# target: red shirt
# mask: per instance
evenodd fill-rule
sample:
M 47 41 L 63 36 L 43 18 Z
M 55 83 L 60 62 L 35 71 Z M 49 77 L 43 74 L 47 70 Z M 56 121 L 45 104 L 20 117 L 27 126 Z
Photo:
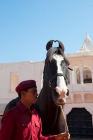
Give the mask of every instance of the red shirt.
M 29 109 L 24 105 L 20 102 L 19 102 L 17 106 L 10 110 L 4 115 L 2 119 L 2 123 L 0 133 L 0 140 L 55 140 L 55 136 L 42 136 L 42 126 L 41 119 L 39 115 L 35 109 L 31 110 L 33 111 L 29 111 Z

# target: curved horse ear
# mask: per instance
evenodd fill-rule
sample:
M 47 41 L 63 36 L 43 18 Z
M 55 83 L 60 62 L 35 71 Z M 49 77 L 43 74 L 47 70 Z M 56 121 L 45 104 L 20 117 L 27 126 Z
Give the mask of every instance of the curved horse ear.
M 59 48 L 63 57 L 64 57 L 64 59 L 68 66 L 70 64 L 66 57 L 65 56 L 64 52 L 65 48 L 63 44 L 62 45 L 62 41 L 61 43 L 58 39 L 57 41 L 59 44 Z
M 52 47 L 53 41 L 54 40 L 50 40 L 46 45 L 46 49 L 47 51 Z
M 60 47 L 63 52 L 64 52 L 65 49 L 63 43 L 62 45 L 62 41 L 61 43 L 58 39 L 57 41 L 59 44 L 59 49 Z

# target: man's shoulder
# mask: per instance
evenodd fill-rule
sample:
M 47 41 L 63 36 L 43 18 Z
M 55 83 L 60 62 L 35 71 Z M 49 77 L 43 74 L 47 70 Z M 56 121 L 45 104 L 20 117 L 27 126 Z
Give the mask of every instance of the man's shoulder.
M 12 114 L 16 114 L 18 110 L 17 106 L 14 107 L 6 112 L 4 115 L 5 116 L 9 114 L 12 115 Z
M 17 117 L 17 113 L 18 115 L 17 110 L 17 106 L 13 108 L 8 111 L 3 115 L 2 119 L 1 124 L 4 122 L 9 121 L 14 121 Z
M 15 107 L 19 101 L 19 97 L 18 97 L 14 99 L 9 102 L 6 106 L 4 110 L 4 111 L 3 115 L 7 113 L 5 112 L 7 112 L 11 109 Z

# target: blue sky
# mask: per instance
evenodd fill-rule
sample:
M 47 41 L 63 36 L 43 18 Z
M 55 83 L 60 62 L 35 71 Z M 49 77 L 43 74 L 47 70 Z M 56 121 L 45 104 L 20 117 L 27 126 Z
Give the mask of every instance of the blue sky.
M 46 51 L 45 47 L 47 42 L 52 39 L 59 40 L 64 44 L 65 48 L 65 54 L 77 52 L 81 47 L 83 43 L 86 36 L 87 31 L 93 43 L 93 0 L 0 0 L 0 63 L 14 62 L 29 61 L 44 61 L 46 55 Z M 57 46 L 57 44 L 54 45 Z

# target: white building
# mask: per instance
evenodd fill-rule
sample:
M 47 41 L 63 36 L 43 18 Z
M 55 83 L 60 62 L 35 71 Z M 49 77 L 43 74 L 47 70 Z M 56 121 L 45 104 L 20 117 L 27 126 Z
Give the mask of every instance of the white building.
M 69 61 L 70 61 L 70 65 L 73 69 L 73 71 L 69 71 L 69 83 L 68 87 L 70 92 L 70 95 L 65 106 L 64 107 L 64 112 L 67 117 L 68 124 L 71 132 L 73 134 L 79 133 L 76 128 L 76 133 L 75 130 L 75 125 L 74 127 L 73 125 L 74 129 L 73 131 L 72 126 L 73 122 L 77 127 L 78 129 L 85 125 L 86 128 L 86 125 L 91 128 L 93 125 L 93 100 L 93 46 L 91 40 L 88 35 L 87 33 L 86 36 L 86 37 L 82 46 L 79 51 L 73 54 L 68 54 L 66 55 Z M 26 62 L 6 63 L 1 63 L 0 66 L 0 113 L 1 117 L 3 113 L 5 107 L 8 102 L 16 97 L 17 97 L 17 93 L 15 92 L 15 88 L 18 83 L 24 80 L 33 79 L 37 81 L 38 92 L 40 92 L 42 85 L 42 79 L 44 64 L 44 62 L 32 62 L 28 61 L 30 62 Z M 75 115 L 79 117 L 78 118 L 78 120 L 70 119 L 73 118 L 77 118 Z M 84 133 L 90 129 L 85 129 L 83 129 Z M 81 127 L 77 125 L 79 125 L 80 122 L 82 125 Z M 84 121 L 83 119 L 82 121 L 82 117 L 86 120 Z
M 68 86 L 68 87 L 70 91 L 70 95 L 65 106 L 64 107 L 64 112 L 67 119 L 68 124 L 71 136 L 79 136 L 80 138 L 87 137 L 87 138 L 91 136 L 93 139 L 93 46 L 91 40 L 88 35 L 87 33 L 86 36 L 86 37 L 82 46 L 78 52 L 73 54 L 67 54 L 67 58 L 69 59 L 71 67 L 73 68 L 73 73 L 71 70 L 69 74 L 70 78 L 70 82 Z

